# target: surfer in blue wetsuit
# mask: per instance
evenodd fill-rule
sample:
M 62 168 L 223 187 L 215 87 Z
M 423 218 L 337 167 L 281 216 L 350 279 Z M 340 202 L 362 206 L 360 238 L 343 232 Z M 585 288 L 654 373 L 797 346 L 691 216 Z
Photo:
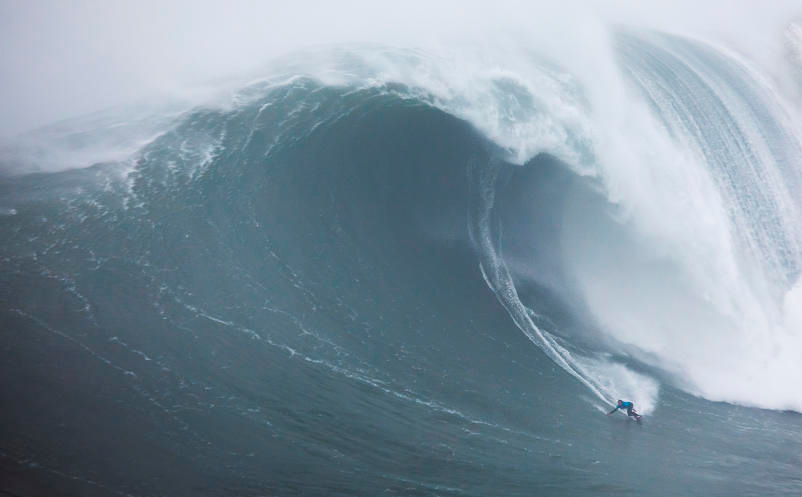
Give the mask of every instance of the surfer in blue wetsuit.
M 634 403 L 629 401 L 625 402 L 621 400 L 617 400 L 617 406 L 610 412 L 606 415 L 609 415 L 615 412 L 619 409 L 627 409 L 627 415 L 635 418 L 636 419 L 640 419 L 641 416 L 634 410 Z

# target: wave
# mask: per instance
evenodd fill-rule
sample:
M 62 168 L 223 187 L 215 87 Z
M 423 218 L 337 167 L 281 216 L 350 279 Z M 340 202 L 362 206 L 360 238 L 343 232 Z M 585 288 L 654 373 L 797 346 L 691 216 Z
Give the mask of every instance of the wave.
M 713 406 L 690 396 L 802 413 L 799 390 L 802 329 L 802 169 L 798 125 L 776 84 L 741 55 L 699 40 L 652 32 L 619 30 L 586 69 L 519 48 L 456 53 L 364 46 L 315 51 L 277 62 L 271 77 L 252 82 L 222 102 L 142 118 L 103 115 L 57 126 L 57 162 L 34 174 L 4 176 L 0 181 L 0 317 L 7 331 L 0 368 L 15 404 L 5 420 L 25 436 L 9 439 L 2 458 L 94 487 L 83 462 L 111 475 L 127 461 L 96 457 L 99 438 L 114 440 L 139 462 L 127 478 L 103 478 L 102 484 L 128 494 L 183 493 L 198 474 L 210 488 L 234 480 L 232 492 L 292 494 L 320 490 L 316 482 L 341 482 L 345 493 L 376 493 L 403 487 L 424 493 L 486 495 L 487 472 L 511 473 L 517 489 L 552 483 L 572 495 L 558 475 L 581 475 L 589 492 L 626 493 L 659 482 L 680 493 L 671 473 L 648 457 L 675 442 L 676 461 L 708 467 L 713 456 L 686 451 L 691 446 L 751 455 L 753 448 L 721 448 L 716 442 L 756 429 L 786 437 L 786 417 L 751 419 L 746 408 Z M 644 458 L 603 458 L 610 449 L 601 415 L 618 398 L 636 401 L 656 439 L 642 438 Z M 87 167 L 69 167 L 99 157 L 90 145 L 109 123 L 130 123 L 132 132 L 99 141 L 126 151 L 146 135 L 148 143 L 121 160 L 115 153 Z M 701 494 L 729 494 L 715 483 L 730 472 L 731 460 L 690 477 Z M 174 453 L 188 461 L 169 482 L 157 477 Z M 741 455 L 753 468 L 786 471 L 763 453 L 759 460 Z M 620 484 L 608 477 L 624 470 L 634 483 Z M 766 493 L 760 482 L 736 480 L 745 488 Z M 711 424 L 689 431 L 689 416 Z M 77 447 L 79 458 L 53 447 Z M 48 151 L 44 132 L 33 142 Z
M 678 385 L 707 398 L 781 409 L 802 409 L 793 385 L 799 377 L 799 276 L 802 265 L 800 141 L 792 120 L 771 83 L 746 61 L 722 48 L 686 38 L 650 33 L 619 31 L 599 81 L 568 72 L 540 55 L 520 51 L 508 53 L 487 70 L 484 53 L 471 56 L 371 47 L 355 47 L 305 54 L 301 62 L 281 62 L 282 73 L 241 90 L 226 107 L 191 112 L 139 153 L 135 165 L 118 173 L 126 178 L 124 207 L 151 211 L 156 192 L 204 200 L 197 185 L 253 177 L 264 163 L 353 115 L 384 108 L 428 107 L 465 120 L 487 140 L 480 154 L 467 159 L 467 172 L 453 171 L 454 178 L 468 174 L 477 194 L 467 205 L 469 233 L 483 277 L 525 335 L 602 400 L 636 396 L 650 410 L 657 400 L 654 379 L 638 391 L 611 390 L 615 381 L 598 372 L 617 368 L 588 368 L 580 365 L 611 351 L 672 373 Z M 560 228 L 547 234 L 563 251 L 549 259 L 561 269 L 542 275 L 542 254 L 506 254 L 500 239 L 528 236 L 504 233 L 504 225 L 535 223 L 539 212 L 495 214 L 498 163 L 533 168 L 546 153 L 582 180 L 586 194 L 568 190 L 563 210 L 549 214 L 561 218 Z M 528 281 L 545 285 L 601 331 L 601 344 L 596 352 L 571 353 L 537 325 L 515 289 Z M 460 227 L 426 227 L 429 237 L 463 238 Z M 264 225 L 250 210 L 242 216 L 256 226 Z M 12 201 L 2 207 L 9 212 L 22 212 Z M 159 208 L 179 208 L 174 199 Z

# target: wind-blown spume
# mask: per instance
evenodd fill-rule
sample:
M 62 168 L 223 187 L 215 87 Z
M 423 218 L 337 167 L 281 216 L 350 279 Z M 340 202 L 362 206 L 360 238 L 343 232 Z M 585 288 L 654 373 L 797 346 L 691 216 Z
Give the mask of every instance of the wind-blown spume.
M 802 21 L 798 20 L 787 24 L 784 33 L 784 57 L 788 62 L 788 71 L 787 69 L 784 85 L 797 101 L 802 95 Z

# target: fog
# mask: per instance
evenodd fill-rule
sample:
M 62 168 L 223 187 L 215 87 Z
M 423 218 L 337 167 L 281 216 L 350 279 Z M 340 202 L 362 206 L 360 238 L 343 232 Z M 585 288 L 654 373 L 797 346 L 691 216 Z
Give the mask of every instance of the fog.
M 225 78 L 256 74 L 270 59 L 302 47 L 351 42 L 376 42 L 402 46 L 422 46 L 451 43 L 461 39 L 488 39 L 514 32 L 526 32 L 554 45 L 581 46 L 586 28 L 594 23 L 617 23 L 653 27 L 717 38 L 767 64 L 774 64 L 782 52 L 784 27 L 802 11 L 798 1 L 772 2 L 771 10 L 748 1 L 724 2 L 662 2 L 644 7 L 641 2 L 608 1 L 560 2 L 559 6 L 510 1 L 381 2 L 359 1 L 324 2 L 320 1 L 268 2 L 189 0 L 162 1 L 82 0 L 70 2 L 0 0 L 0 109 L 0 138 L 6 139 L 48 123 L 105 108 L 156 98 L 187 98 L 193 91 Z

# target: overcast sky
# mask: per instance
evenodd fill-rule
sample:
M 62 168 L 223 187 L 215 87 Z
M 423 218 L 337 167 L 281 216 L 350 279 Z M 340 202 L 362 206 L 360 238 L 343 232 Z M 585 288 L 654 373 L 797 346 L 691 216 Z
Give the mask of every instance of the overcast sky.
M 565 2 L 538 7 L 534 1 L 392 1 L 294 1 L 130 0 L 0 0 L 0 138 L 6 138 L 49 122 L 155 96 L 175 95 L 194 84 L 257 68 L 273 57 L 301 46 L 337 42 L 374 41 L 398 44 L 416 44 L 450 33 L 502 29 L 508 23 L 526 27 L 551 16 L 564 22 L 582 10 Z M 759 23 L 763 28 L 788 15 L 796 2 L 778 0 L 780 7 L 732 7 L 732 2 L 715 2 L 729 7 L 718 9 L 709 2 L 685 1 L 682 8 L 673 7 L 677 2 L 667 2 L 663 10 L 642 6 L 643 2 L 589 0 L 596 11 L 627 22 L 664 17 L 677 26 L 718 26 L 727 28 L 733 36 L 752 37 Z M 745 6 L 759 2 L 737 1 Z

